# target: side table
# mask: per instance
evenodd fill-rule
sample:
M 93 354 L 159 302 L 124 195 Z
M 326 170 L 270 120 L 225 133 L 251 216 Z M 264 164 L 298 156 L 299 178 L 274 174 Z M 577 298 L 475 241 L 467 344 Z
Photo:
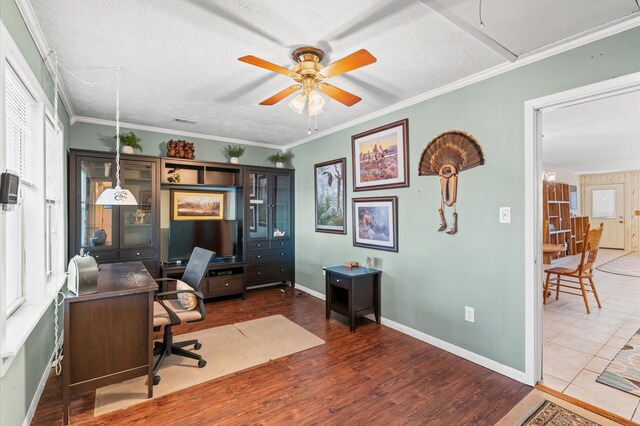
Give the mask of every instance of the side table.
M 380 297 L 381 271 L 370 268 L 347 268 L 343 266 L 325 267 L 326 274 L 325 278 L 326 302 L 326 320 L 330 319 L 331 310 L 344 315 L 348 318 L 351 331 L 355 331 L 355 318 L 374 313 L 377 323 L 380 324 Z

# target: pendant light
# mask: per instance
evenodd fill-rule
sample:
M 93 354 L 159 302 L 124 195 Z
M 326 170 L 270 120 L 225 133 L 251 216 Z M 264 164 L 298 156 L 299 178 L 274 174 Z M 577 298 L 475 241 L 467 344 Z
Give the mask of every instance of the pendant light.
M 120 113 L 119 106 L 120 101 L 119 96 L 120 92 L 119 79 L 120 70 L 118 67 L 116 73 L 116 187 L 106 189 L 101 193 L 96 202 L 96 205 L 138 205 L 137 201 L 132 193 L 129 190 L 120 188 L 120 178 L 119 174 L 120 170 L 120 126 L 119 117 Z

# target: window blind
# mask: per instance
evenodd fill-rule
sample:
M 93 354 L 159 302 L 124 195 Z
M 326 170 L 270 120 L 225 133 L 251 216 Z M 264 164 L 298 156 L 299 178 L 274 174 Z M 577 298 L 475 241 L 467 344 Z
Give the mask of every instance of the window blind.
M 32 154 L 34 142 L 35 109 L 36 103 L 31 95 L 13 69 L 9 65 L 6 69 L 5 89 L 6 95 L 6 137 L 8 150 L 7 155 L 7 168 L 18 173 L 23 183 L 34 185 L 34 171 L 35 160 Z

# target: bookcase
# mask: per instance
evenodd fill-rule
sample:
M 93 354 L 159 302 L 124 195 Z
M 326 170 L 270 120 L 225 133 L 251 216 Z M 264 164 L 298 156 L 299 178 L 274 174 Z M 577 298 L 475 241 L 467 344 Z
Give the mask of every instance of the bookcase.
M 547 243 L 564 246 L 566 250 L 557 254 L 545 254 L 544 263 L 552 263 L 567 256 L 578 254 L 582 251 L 584 234 L 589 224 L 588 217 L 584 216 L 571 217 L 570 212 L 569 189 L 569 185 L 565 183 L 557 183 L 549 184 L 546 180 L 543 184 L 543 220 L 548 223 L 548 230 L 543 237 L 543 241 Z

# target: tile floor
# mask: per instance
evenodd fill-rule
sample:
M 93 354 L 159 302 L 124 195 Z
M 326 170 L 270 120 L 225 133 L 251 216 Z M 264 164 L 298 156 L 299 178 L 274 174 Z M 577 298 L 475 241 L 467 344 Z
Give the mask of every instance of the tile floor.
M 594 280 L 603 308 L 598 309 L 593 295 L 588 295 L 591 311 L 591 315 L 587 315 L 582 297 L 560 293 L 560 299 L 556 301 L 554 296 L 548 298 L 544 310 L 543 383 L 549 387 L 634 421 L 640 423 L 640 398 L 595 381 L 629 339 L 640 327 L 640 278 L 617 275 L 595 270 Z M 627 253 L 619 250 L 600 249 L 596 265 L 602 264 Z M 562 266 L 578 263 L 579 258 L 563 261 Z M 561 265 L 557 263 L 551 266 Z

